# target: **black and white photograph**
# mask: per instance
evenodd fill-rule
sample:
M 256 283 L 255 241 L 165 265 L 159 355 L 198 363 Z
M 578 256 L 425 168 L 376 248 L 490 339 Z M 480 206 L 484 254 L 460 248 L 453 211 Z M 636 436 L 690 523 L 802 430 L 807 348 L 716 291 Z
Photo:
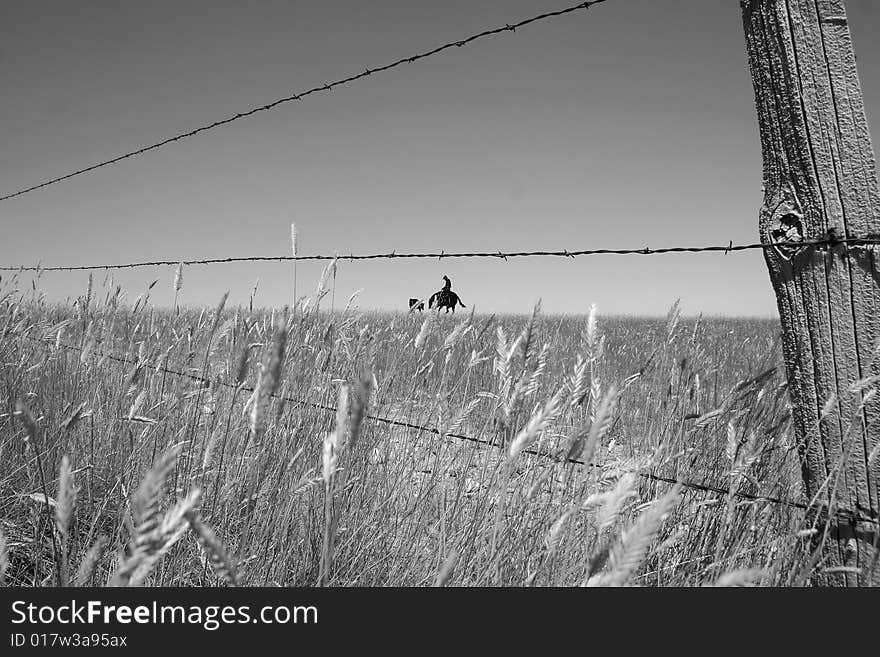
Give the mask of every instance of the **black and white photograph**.
M 424 0 L 34 0 L 0 0 L 0 575 L 7 648 L 125 646 L 125 622 L 161 631 L 167 623 L 280 625 L 318 623 L 328 589 L 405 589 L 422 601 L 447 594 L 431 589 L 534 590 L 576 589 L 593 602 L 617 588 L 714 590 L 720 587 L 843 588 L 880 586 L 880 191 L 871 134 L 880 134 L 880 4 L 874 0 Z M 315 604 L 209 613 L 202 606 L 240 589 L 318 596 Z M 149 591 L 189 597 L 192 607 L 106 606 Z M 40 625 L 71 623 L 53 640 Z

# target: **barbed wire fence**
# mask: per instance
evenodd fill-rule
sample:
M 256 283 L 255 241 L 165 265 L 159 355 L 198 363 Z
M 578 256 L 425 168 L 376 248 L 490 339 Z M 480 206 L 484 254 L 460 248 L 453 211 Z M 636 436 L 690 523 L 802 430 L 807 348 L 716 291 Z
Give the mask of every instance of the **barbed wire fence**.
M 605 2 L 608 0 L 589 0 L 559 10 L 547 12 L 513 23 L 486 30 L 392 62 L 384 65 L 366 69 L 362 72 L 280 98 L 267 104 L 255 107 L 227 118 L 203 125 L 197 128 L 136 149 L 126 153 L 19 190 L 0 197 L 1 202 L 56 184 L 69 179 L 146 153 L 163 147 L 170 144 L 260 113 L 265 112 L 292 101 L 302 100 L 308 96 L 329 91 L 377 73 L 383 72 L 410 63 L 431 57 L 452 48 L 460 48 L 490 36 L 514 32 L 518 29 L 538 22 L 570 14 Z
M 169 265 L 203 265 L 225 263 L 272 261 L 276 262 L 293 261 L 401 259 L 436 258 L 491 258 L 504 259 L 541 256 L 569 258 L 604 254 L 621 255 L 649 255 L 675 253 L 721 252 L 726 253 L 759 249 L 812 247 L 821 249 L 840 245 L 863 246 L 880 244 L 880 235 L 848 236 L 841 239 L 830 231 L 827 239 L 787 241 L 781 241 L 770 244 L 757 243 L 736 245 L 731 241 L 726 244 L 702 246 L 640 247 L 545 251 L 489 252 L 389 253 L 334 255 L 272 256 L 252 256 L 183 260 L 163 260 L 110 264 L 43 266 L 0 266 L 0 271 L 72 271 L 122 269 Z M 237 121 L 311 95 L 326 92 L 369 76 L 437 55 L 453 48 L 460 48 L 490 36 L 514 32 L 518 29 L 535 23 L 585 10 L 608 0 L 589 0 L 558 10 L 546 12 L 518 21 L 482 31 L 382 65 L 366 69 L 362 72 L 282 97 L 272 102 L 161 140 L 123 154 L 19 190 L 0 197 L 0 201 L 5 201 L 160 148 L 170 144 Z
M 495 252 L 481 251 L 477 252 L 389 253 L 334 255 L 322 254 L 298 256 L 253 256 L 184 260 L 164 260 L 90 265 L 14 266 L 8 265 L 0 266 L 0 271 L 29 272 L 108 270 L 174 265 L 206 265 L 241 262 L 283 262 L 287 261 L 409 259 L 484 258 L 508 260 L 512 258 L 541 257 L 573 258 L 598 255 L 653 255 L 677 253 L 727 253 L 751 250 L 785 249 L 824 250 L 880 245 L 880 235 L 842 236 L 830 231 L 821 239 L 804 239 L 736 245 L 732 243 L 701 246 L 688 246 L 613 248 L 600 248 L 577 250 Z M 122 162 L 174 143 L 309 96 L 329 91 L 369 76 L 430 57 L 450 49 L 463 47 L 483 38 L 515 31 L 530 24 L 588 9 L 608 0 L 590 0 L 555 11 L 546 12 L 527 19 L 483 31 L 416 54 L 293 94 L 138 148 L 120 155 L 0 196 L 0 201 L 6 201 L 90 172 Z M 680 485 L 693 490 L 808 510 L 810 506 L 802 502 L 772 496 L 756 495 L 736 490 L 639 471 L 637 476 L 649 480 Z M 471 436 L 443 432 L 439 429 L 376 415 L 366 415 L 372 421 L 491 447 L 499 447 L 496 442 Z M 572 458 L 561 458 L 556 455 L 528 448 L 525 453 L 562 463 L 601 469 L 601 465 Z M 206 384 L 215 382 L 232 389 L 235 385 L 168 368 L 167 364 L 156 371 Z M 335 413 L 336 407 L 286 396 L 272 395 L 286 402 Z M 135 361 L 108 352 L 90 351 L 95 355 L 123 365 L 135 365 Z M 850 511 L 842 510 L 834 512 L 851 520 L 877 522 Z M 85 353 L 78 347 L 57 342 L 58 347 L 73 352 Z M 22 338 L 46 344 L 47 340 L 19 334 Z M 253 392 L 253 388 L 240 386 L 244 390 Z M 3 336 L 16 333 L 10 330 Z
M 693 253 L 716 252 L 727 253 L 754 250 L 815 248 L 819 250 L 837 247 L 854 247 L 880 244 L 880 235 L 871 235 L 864 237 L 836 238 L 832 236 L 819 240 L 784 241 L 768 243 L 735 244 L 731 241 L 725 245 L 691 246 L 611 248 L 576 250 L 495 252 L 448 252 L 398 253 L 394 252 L 369 254 L 324 254 L 293 256 L 249 256 L 188 260 L 160 260 L 110 264 L 43 266 L 0 266 L 0 271 L 30 271 L 39 272 L 105 270 L 177 265 L 207 265 L 227 263 L 348 260 L 352 261 L 386 259 L 425 259 L 486 258 L 506 260 L 511 258 L 544 257 L 573 258 L 598 255 L 655 255 L 675 253 Z

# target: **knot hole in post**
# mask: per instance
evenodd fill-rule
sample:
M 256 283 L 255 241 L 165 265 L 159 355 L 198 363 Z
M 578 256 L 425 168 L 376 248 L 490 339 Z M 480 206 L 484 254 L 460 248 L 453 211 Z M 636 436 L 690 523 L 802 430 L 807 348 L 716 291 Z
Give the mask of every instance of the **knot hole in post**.
M 804 238 L 803 221 L 803 216 L 801 212 L 785 204 L 780 204 L 770 221 L 769 230 L 770 239 L 780 257 L 788 261 L 796 254 L 800 247 L 793 243 L 803 242 Z

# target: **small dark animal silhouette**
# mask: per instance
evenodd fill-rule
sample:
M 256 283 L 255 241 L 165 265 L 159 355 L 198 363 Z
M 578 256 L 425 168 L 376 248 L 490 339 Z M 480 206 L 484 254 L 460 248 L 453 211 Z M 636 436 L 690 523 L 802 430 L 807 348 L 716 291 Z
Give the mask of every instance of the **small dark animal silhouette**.
M 431 295 L 428 305 L 430 309 L 436 308 L 438 312 L 442 308 L 446 308 L 447 314 L 450 309 L 455 312 L 456 305 L 461 305 L 462 308 L 466 308 L 466 306 L 457 294 L 450 290 L 441 290 Z
M 421 311 L 420 312 L 424 310 L 424 302 L 420 302 L 418 298 L 409 298 L 408 305 L 411 312 L 415 310 Z

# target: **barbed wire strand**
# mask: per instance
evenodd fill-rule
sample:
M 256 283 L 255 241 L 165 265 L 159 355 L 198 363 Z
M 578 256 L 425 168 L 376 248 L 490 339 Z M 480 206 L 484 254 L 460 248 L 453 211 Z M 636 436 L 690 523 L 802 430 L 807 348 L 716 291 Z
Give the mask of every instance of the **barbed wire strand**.
M 638 472 L 637 476 L 647 480 L 675 485 L 679 484 L 688 489 L 721 495 L 729 495 L 752 502 L 763 502 L 805 510 L 809 507 L 806 503 L 765 495 L 755 495 L 744 492 L 687 480 L 677 479 L 651 473 Z M 375 415 L 366 414 L 366 418 L 383 424 L 411 429 L 448 438 L 467 441 L 496 448 L 500 447 L 495 442 L 462 434 L 446 433 L 434 428 Z M 232 389 L 236 388 L 235 384 L 169 368 L 165 367 L 150 367 L 150 369 L 199 382 L 203 384 L 215 384 Z M 556 455 L 532 449 L 524 449 L 523 453 L 548 459 L 559 465 L 580 465 L 592 468 L 601 468 L 602 465 L 573 458 L 558 459 Z M 10 330 L 6 334 L 12 334 L 45 345 L 54 345 L 72 352 L 86 353 L 82 348 L 62 343 L 57 343 L 50 337 L 37 338 Z M 336 414 L 336 407 L 285 396 L 273 394 L 272 397 L 292 404 L 304 406 Z M 87 353 L 125 365 L 136 365 L 149 366 L 144 362 L 133 361 L 108 352 L 89 350 Z M 877 521 L 841 509 L 837 515 L 844 516 L 849 520 L 873 523 Z M 255 388 L 242 385 L 240 389 L 252 393 Z
M 816 248 L 840 246 L 863 246 L 880 244 L 880 236 L 871 235 L 864 237 L 758 243 L 736 245 L 731 242 L 722 245 L 625 248 L 609 248 L 576 250 L 497 252 L 469 252 L 399 253 L 395 252 L 370 254 L 279 256 L 250 256 L 189 260 L 167 260 L 147 261 L 113 264 L 62 266 L 0 266 L 0 271 L 35 271 L 40 272 L 124 269 L 157 266 L 182 265 L 187 266 L 225 263 L 344 260 L 353 261 L 383 259 L 413 259 L 492 258 L 503 259 L 527 257 L 555 257 L 572 258 L 597 255 L 651 255 L 675 253 L 728 252 L 782 248 L 792 249 L 812 247 Z
M 514 32 L 519 28 L 541 21 L 588 9 L 607 0 L 590 0 L 562 9 L 543 13 L 518 22 L 483 31 L 462 39 L 446 43 L 438 47 L 373 68 L 368 68 L 362 72 L 297 93 L 283 97 L 265 105 L 256 107 L 223 119 L 134 150 L 124 154 L 17 191 L 0 197 L 0 201 L 5 201 L 72 178 L 160 148 L 172 143 L 262 112 L 271 110 L 281 105 L 318 93 L 330 91 L 335 88 L 396 67 L 430 57 L 452 48 L 465 46 L 483 38 L 508 32 Z

